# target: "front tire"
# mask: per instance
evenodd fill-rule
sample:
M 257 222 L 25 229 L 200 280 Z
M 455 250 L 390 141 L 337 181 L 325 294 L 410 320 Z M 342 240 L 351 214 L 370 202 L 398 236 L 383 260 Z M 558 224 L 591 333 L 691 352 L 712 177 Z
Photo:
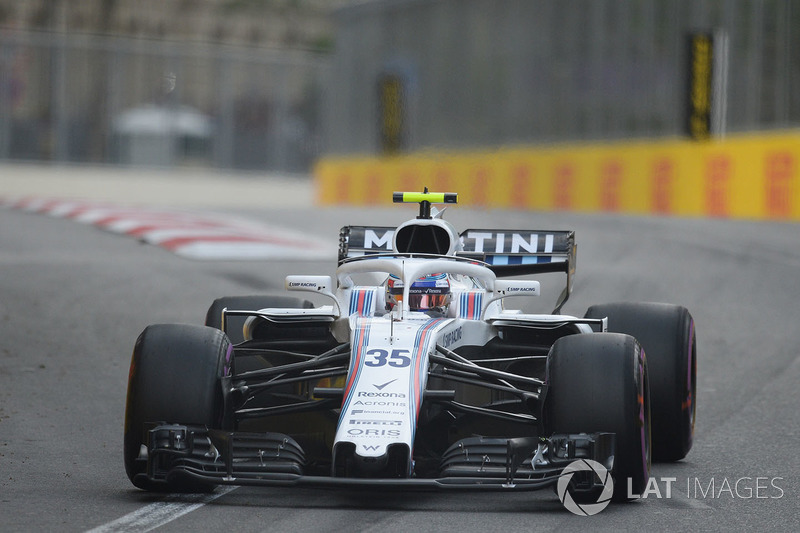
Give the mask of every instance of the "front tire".
M 547 359 L 547 382 L 549 386 L 545 404 L 545 427 L 549 434 L 611 432 L 616 435 L 616 447 L 612 475 L 615 482 L 613 500 L 618 501 L 627 500 L 629 487 L 632 494 L 642 494 L 648 482 L 650 465 L 650 408 L 646 361 L 639 343 L 631 336 L 619 334 L 576 334 L 560 338 L 553 345 Z
M 657 303 L 636 303 L 622 302 L 589 307 L 586 318 L 608 318 L 608 331 L 633 335 L 645 349 L 650 375 L 653 435 L 653 458 L 657 461 L 678 461 L 687 455 L 692 446 L 696 411 L 696 342 L 694 321 L 688 310 L 681 306 Z
M 197 492 L 209 490 L 209 485 L 184 480 L 180 482 L 156 483 L 146 477 L 147 457 L 140 452 L 147 441 L 147 426 L 151 423 L 168 423 L 203 426 L 219 429 L 233 429 L 232 405 L 228 398 L 231 378 L 234 372 L 232 347 L 226 335 L 221 331 L 203 326 L 168 324 L 147 326 L 137 339 L 132 356 L 128 385 L 124 432 L 124 461 L 127 475 L 133 484 L 140 489 L 158 491 L 163 490 Z

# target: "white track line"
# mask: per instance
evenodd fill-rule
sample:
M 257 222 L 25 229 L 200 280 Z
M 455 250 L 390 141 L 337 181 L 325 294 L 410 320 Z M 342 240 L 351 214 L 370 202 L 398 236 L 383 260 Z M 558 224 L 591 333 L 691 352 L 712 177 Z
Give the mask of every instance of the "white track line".
M 206 212 L 119 206 L 100 202 L 65 200 L 40 197 L 28 197 L 13 199 L 0 197 L 0 207 L 4 206 L 92 225 L 111 232 L 128 236 L 163 248 L 183 257 L 202 260 L 269 260 L 273 259 L 310 260 L 323 260 L 336 256 L 336 245 L 302 232 L 276 227 L 245 219 Z
M 146 532 L 151 531 L 199 508 L 236 489 L 236 486 L 219 487 L 213 494 L 189 495 L 174 495 L 167 497 L 166 501 L 153 503 L 110 522 L 87 531 L 87 533 L 103 533 Z

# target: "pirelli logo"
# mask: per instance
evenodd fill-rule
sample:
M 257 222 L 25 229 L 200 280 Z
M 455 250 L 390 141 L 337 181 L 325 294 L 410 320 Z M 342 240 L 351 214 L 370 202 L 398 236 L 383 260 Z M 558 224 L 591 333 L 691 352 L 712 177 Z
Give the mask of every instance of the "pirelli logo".
M 351 420 L 348 422 L 352 425 L 361 425 L 384 426 L 401 426 L 403 421 L 397 420 Z

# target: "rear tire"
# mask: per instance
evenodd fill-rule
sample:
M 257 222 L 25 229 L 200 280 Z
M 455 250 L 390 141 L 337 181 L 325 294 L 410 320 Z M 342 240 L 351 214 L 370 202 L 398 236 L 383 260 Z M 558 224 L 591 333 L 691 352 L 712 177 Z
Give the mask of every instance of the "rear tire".
M 611 432 L 617 436 L 613 472 L 615 501 L 626 501 L 629 486 L 632 494 L 642 494 L 649 480 L 650 458 L 650 410 L 646 360 L 639 344 L 632 336 L 617 334 L 576 334 L 560 338 L 553 345 L 547 359 L 547 381 L 549 386 L 545 404 L 545 427 L 549 434 Z
M 695 328 L 693 318 L 686 308 L 670 304 L 622 302 L 589 307 L 586 318 L 608 318 L 608 331 L 633 335 L 645 349 L 650 378 L 652 410 L 653 458 L 657 461 L 678 461 L 687 455 L 692 446 L 696 409 L 696 347 Z
M 151 481 L 145 477 L 147 461 L 139 459 L 141 446 L 147 442 L 147 423 L 167 423 L 203 426 L 220 429 L 233 429 L 233 416 L 232 405 L 228 398 L 234 361 L 231 344 L 223 332 L 207 327 L 190 325 L 162 324 L 148 326 L 137 339 L 132 356 L 128 385 L 124 432 L 124 461 L 127 475 L 134 485 L 145 490 L 161 491 L 204 492 L 212 488 L 209 484 L 187 481 L 175 482 L 164 484 Z
M 209 308 L 206 315 L 205 325 L 218 329 L 222 329 L 222 309 L 255 311 L 266 308 L 314 308 L 313 302 L 290 296 L 270 296 L 256 295 L 254 296 L 229 296 L 216 299 Z M 243 334 L 243 327 L 247 317 L 241 316 L 233 316 L 228 318 L 226 328 L 228 336 L 233 344 L 241 343 L 244 339 Z

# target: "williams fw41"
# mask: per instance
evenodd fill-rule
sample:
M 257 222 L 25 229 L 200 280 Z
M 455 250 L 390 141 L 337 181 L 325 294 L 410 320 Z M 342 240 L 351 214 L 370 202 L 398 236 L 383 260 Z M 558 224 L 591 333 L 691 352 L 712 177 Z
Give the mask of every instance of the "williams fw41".
M 458 233 L 433 204 L 456 203 L 455 193 L 395 193 L 394 201 L 420 203 L 419 216 L 397 226 L 347 226 L 341 229 L 336 276 L 291 275 L 284 281 L 287 291 L 312 293 L 325 306 L 292 296 L 246 296 L 218 298 L 209 308 L 205 325 L 160 324 L 147 327 L 136 341 L 130 368 L 124 434 L 124 464 L 132 484 L 145 490 L 204 491 L 222 484 L 504 490 L 528 490 L 555 486 L 563 469 L 577 459 L 593 459 L 612 473 L 616 501 L 645 491 L 652 460 L 673 461 L 683 458 L 691 448 L 695 413 L 696 342 L 693 319 L 685 308 L 667 304 L 622 302 L 592 306 L 583 318 L 560 314 L 572 290 L 576 249 L 573 231 L 471 229 Z M 538 298 L 542 286 L 530 277 L 548 273 L 566 274 L 566 284 L 550 314 L 530 314 L 507 307 L 510 298 Z M 575 501 L 596 498 L 603 486 L 596 476 L 574 474 L 568 487 Z

